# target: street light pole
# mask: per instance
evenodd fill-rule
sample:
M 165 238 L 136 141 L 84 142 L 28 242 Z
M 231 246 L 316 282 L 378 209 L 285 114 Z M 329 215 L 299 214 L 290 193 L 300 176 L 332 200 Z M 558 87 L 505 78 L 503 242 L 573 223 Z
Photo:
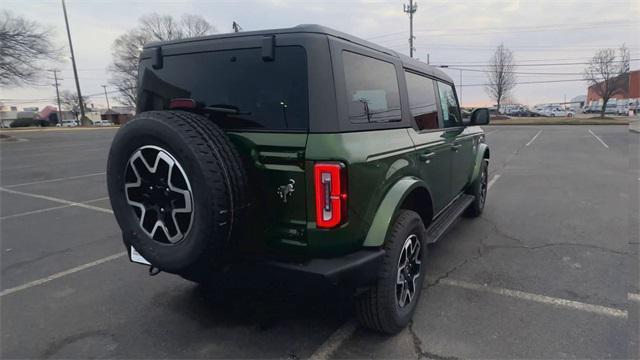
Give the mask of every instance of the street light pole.
M 55 83 L 54 85 L 56 90 L 56 94 L 58 109 L 57 113 L 58 119 L 58 123 L 61 127 L 62 125 L 62 112 L 60 99 L 59 92 L 59 86 L 57 74 L 58 69 L 55 69 L 49 71 L 52 71 L 54 75 L 54 79 Z
M 63 9 L 64 16 L 70 51 L 72 64 L 74 75 L 79 104 L 79 107 L 81 115 L 80 124 L 82 124 L 82 121 L 85 117 L 85 111 L 79 81 L 72 42 L 69 25 L 66 8 L 65 0 L 61 0 Z
M 110 110 L 110 106 L 108 97 L 106 87 L 108 86 L 104 85 L 100 85 L 103 87 L 106 101 L 107 105 L 107 109 Z

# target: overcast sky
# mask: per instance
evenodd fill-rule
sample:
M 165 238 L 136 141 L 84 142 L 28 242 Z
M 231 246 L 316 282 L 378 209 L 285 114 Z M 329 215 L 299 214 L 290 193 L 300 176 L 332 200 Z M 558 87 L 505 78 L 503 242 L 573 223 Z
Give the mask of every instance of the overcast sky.
M 640 0 L 575 1 L 559 0 L 520 0 L 504 1 L 482 0 L 418 0 L 418 10 L 414 18 L 416 57 L 426 62 L 428 53 L 432 64 L 486 64 L 496 46 L 503 43 L 514 52 L 519 71 L 530 73 L 519 75 L 514 99 L 525 104 L 556 102 L 586 94 L 586 84 L 580 80 L 584 65 L 530 66 L 537 64 L 584 62 L 600 47 L 617 47 L 624 42 L 631 50 L 631 59 L 640 59 Z M 232 21 L 236 21 L 246 30 L 289 27 L 305 23 L 317 23 L 364 38 L 408 55 L 408 15 L 402 11 L 404 1 L 275 0 L 255 1 L 116 1 L 67 0 L 67 7 L 74 44 L 82 92 L 89 95 L 102 93 L 101 84 L 107 84 L 109 75 L 106 70 L 111 61 L 111 46 L 115 38 L 136 24 L 140 16 L 153 12 L 178 16 L 187 13 L 201 15 L 214 25 L 219 33 L 230 32 Z M 56 44 L 68 51 L 62 11 L 60 1 L 2 0 L 0 8 L 42 23 L 53 30 Z M 474 106 L 491 104 L 482 86 L 473 86 L 487 82 L 481 67 L 469 67 L 462 75 L 462 105 Z M 54 99 L 54 87 L 45 85 L 37 87 L 0 89 L 0 99 L 13 99 L 18 106 L 43 106 L 54 102 L 39 100 L 29 103 L 25 101 L 36 99 Z M 62 71 L 62 89 L 75 90 L 70 62 L 54 65 Z M 91 96 L 91 103 L 104 107 L 104 96 Z M 447 70 L 458 86 L 460 81 L 460 71 Z M 523 84 L 529 81 L 559 81 L 539 84 Z M 632 69 L 640 69 L 640 61 L 631 61 Z M 540 75 L 535 73 L 562 73 Z M 13 101 L 4 101 L 9 106 Z

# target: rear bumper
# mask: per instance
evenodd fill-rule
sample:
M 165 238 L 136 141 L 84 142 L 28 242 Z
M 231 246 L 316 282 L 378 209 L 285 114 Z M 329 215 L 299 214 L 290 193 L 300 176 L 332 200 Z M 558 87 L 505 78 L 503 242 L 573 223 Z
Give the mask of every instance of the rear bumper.
M 361 287 L 373 284 L 377 279 L 378 273 L 383 261 L 385 251 L 381 249 L 373 250 L 361 250 L 338 258 L 320 259 L 315 259 L 309 260 L 303 263 L 298 263 L 271 261 L 263 264 L 273 276 L 282 277 L 287 281 L 302 284 L 310 284 L 308 283 L 353 287 Z

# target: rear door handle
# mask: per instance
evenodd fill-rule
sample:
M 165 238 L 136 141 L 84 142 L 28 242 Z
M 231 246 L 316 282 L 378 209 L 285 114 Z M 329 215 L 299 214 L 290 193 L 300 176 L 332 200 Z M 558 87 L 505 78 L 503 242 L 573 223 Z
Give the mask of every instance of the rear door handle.
M 457 144 L 455 144 L 451 146 L 451 150 L 456 151 L 458 151 L 461 147 L 461 145 Z
M 431 159 L 435 156 L 435 153 L 433 152 L 427 152 L 429 153 L 424 153 L 420 155 L 420 160 L 425 161 L 427 161 Z

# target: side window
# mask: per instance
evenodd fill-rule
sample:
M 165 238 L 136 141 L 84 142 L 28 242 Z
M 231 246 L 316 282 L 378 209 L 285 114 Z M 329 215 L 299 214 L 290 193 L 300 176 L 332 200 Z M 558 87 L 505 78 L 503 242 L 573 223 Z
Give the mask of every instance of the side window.
M 411 114 L 420 130 L 431 129 L 437 129 L 439 126 L 438 122 L 437 103 L 435 92 L 435 85 L 433 80 L 426 77 L 405 71 L 408 95 Z
M 438 86 L 441 110 L 442 109 L 444 126 L 445 128 L 449 127 L 462 126 L 462 121 L 459 109 L 457 100 L 452 86 L 441 82 L 437 82 Z
M 349 118 L 351 122 L 356 123 L 401 121 L 400 101 L 398 81 L 395 66 L 390 63 L 343 50 L 343 60 L 346 85 Z

